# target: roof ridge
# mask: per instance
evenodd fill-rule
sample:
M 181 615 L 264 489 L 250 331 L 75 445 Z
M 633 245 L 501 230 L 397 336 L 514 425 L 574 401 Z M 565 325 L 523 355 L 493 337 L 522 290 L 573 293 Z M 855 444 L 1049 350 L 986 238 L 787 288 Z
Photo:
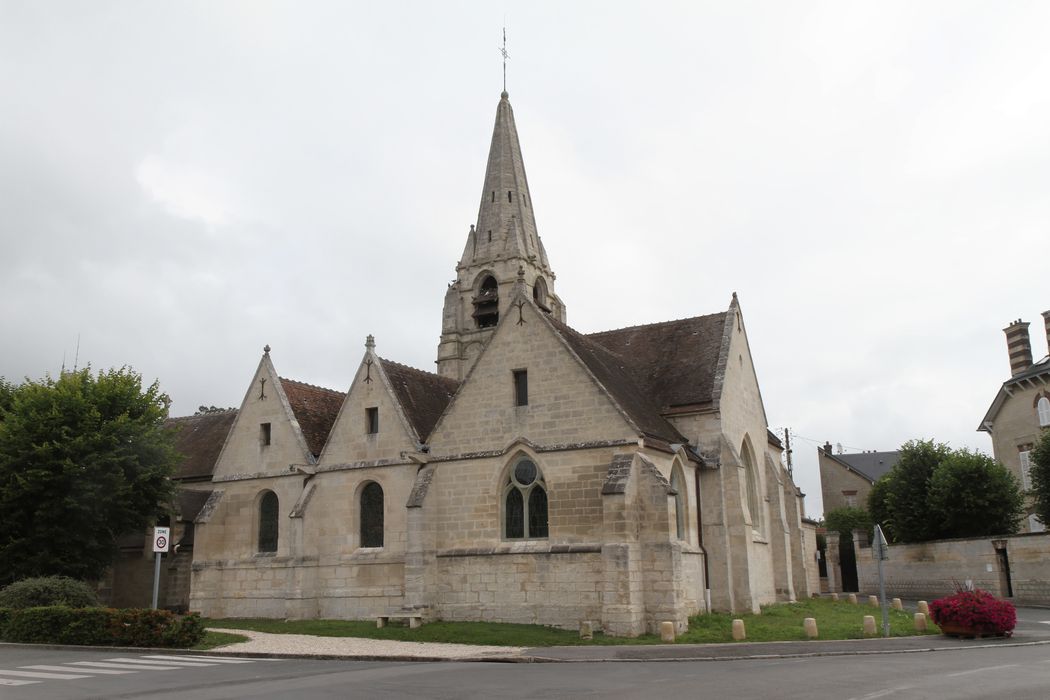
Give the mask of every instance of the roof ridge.
M 589 336 L 593 336 L 622 331 L 648 328 L 656 326 L 680 323 L 684 321 L 689 321 L 715 317 L 727 313 L 726 311 L 721 311 L 702 315 L 649 323 L 591 332 L 582 335 Z
M 279 376 L 278 378 L 283 382 L 290 382 L 298 385 L 345 396 L 346 392 L 341 391 L 301 381 Z

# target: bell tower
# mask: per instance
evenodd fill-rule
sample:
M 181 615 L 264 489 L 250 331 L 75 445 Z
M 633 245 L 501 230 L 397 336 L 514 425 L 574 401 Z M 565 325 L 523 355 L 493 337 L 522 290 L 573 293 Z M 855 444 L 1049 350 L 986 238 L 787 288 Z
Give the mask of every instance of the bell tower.
M 509 308 L 511 290 L 518 277 L 519 267 L 524 271 L 525 283 L 540 307 L 561 321 L 565 320 L 564 306 L 554 292 L 555 277 L 538 234 L 513 113 L 508 94 L 504 89 L 498 105 L 477 221 L 469 230 L 463 254 L 456 268 L 457 276 L 446 292 L 437 362 L 439 375 L 462 381 L 469 371 L 502 316 Z

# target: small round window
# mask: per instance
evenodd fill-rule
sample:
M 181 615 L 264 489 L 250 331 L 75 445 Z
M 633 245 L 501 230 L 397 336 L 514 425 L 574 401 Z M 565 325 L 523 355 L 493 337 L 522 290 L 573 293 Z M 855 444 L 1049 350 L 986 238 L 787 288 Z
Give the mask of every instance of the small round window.
M 520 486 L 529 486 L 535 481 L 537 474 L 537 467 L 533 461 L 526 459 L 522 459 L 515 467 L 513 474 L 514 481 Z

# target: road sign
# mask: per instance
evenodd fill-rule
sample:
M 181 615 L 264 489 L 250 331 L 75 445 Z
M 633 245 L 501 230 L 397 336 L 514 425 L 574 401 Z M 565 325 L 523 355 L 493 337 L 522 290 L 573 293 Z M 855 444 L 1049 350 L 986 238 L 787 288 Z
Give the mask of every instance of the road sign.
M 170 533 L 170 527 L 155 527 L 153 537 L 153 551 L 156 553 L 161 553 L 169 551 Z
M 873 557 L 877 561 L 888 560 L 889 557 L 888 544 L 880 525 L 875 525 L 872 547 Z

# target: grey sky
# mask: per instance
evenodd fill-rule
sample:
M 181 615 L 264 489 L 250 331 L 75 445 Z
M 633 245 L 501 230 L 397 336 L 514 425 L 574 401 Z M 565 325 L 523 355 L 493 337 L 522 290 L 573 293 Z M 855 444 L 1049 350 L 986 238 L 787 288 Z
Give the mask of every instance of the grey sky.
M 1044 259 L 1050 224 L 1050 4 L 1041 2 L 713 3 L 144 3 L 0 2 L 0 375 L 13 379 L 57 372 L 81 336 L 80 361 L 98 368 L 127 364 L 160 381 L 182 415 L 202 405 L 238 406 L 266 342 L 281 375 L 346 391 L 369 332 L 381 356 L 433 370 L 443 295 L 478 207 L 489 137 L 501 86 L 500 27 L 508 24 L 508 81 L 541 233 L 574 328 L 591 331 L 717 312 L 739 293 L 771 426 L 860 449 L 892 449 L 911 437 L 931 437 L 990 451 L 989 440 L 974 430 L 1009 369 L 1002 327 L 1019 316 L 1033 322 L 1033 352 L 1046 353 L 1039 313 L 1050 306 Z M 811 515 L 821 512 L 814 443 L 797 440 L 796 473 Z

